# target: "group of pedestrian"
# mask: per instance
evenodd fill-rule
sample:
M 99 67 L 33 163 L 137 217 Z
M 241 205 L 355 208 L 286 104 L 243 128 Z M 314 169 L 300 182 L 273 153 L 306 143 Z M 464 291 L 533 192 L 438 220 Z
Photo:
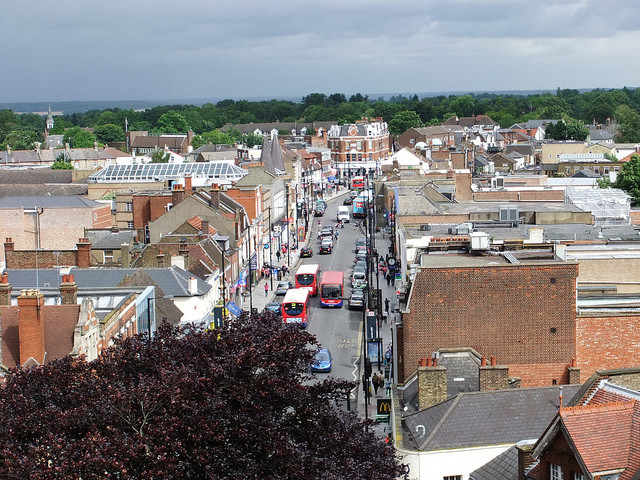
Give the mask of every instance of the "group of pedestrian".
M 383 388 L 384 388 L 385 382 L 385 378 L 384 374 L 381 370 L 379 373 L 374 373 L 372 378 L 372 382 L 374 390 L 374 394 L 377 395 L 378 393 L 378 389 Z

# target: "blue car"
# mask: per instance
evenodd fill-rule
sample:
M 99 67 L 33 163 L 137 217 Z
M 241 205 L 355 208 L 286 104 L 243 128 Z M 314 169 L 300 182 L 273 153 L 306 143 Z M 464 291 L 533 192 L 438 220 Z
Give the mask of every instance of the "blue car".
M 321 348 L 315 354 L 313 362 L 311 366 L 311 371 L 319 373 L 327 373 L 331 372 L 332 362 L 332 358 L 330 350 L 326 348 Z

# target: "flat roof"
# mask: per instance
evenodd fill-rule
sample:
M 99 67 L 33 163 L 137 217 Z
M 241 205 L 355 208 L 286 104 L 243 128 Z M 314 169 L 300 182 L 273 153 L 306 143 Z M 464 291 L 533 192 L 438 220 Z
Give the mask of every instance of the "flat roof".
M 548 251 L 542 251 L 538 252 L 534 251 L 518 252 L 514 251 L 488 255 L 475 255 L 464 253 L 431 253 L 422 255 L 422 262 L 420 268 L 453 268 L 476 267 L 501 266 L 536 265 L 537 264 L 554 264 L 575 263 L 573 262 L 565 262 Z M 509 255 L 517 260 L 516 264 L 509 259 Z

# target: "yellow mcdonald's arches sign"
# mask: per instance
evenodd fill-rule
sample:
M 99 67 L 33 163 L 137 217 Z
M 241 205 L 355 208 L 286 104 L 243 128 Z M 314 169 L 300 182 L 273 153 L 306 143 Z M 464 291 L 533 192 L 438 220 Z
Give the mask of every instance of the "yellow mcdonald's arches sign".
M 391 399 L 377 399 L 377 415 L 390 415 L 391 411 Z

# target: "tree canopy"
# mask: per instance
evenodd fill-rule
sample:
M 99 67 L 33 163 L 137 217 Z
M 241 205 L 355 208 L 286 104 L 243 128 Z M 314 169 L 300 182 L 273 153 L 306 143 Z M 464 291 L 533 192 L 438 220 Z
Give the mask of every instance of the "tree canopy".
M 6 388 L 0 390 L 0 465 L 6 478 L 157 479 L 161 478 L 334 479 L 356 478 L 379 479 L 397 478 L 405 472 L 393 449 L 373 433 L 352 413 L 336 408 L 336 401 L 346 398 L 354 384 L 333 378 L 315 379 L 308 370 L 316 345 L 312 334 L 284 324 L 271 313 L 253 316 L 245 315 L 226 329 L 215 331 L 183 331 L 164 325 L 153 339 L 142 336 L 121 340 L 91 363 L 69 357 L 38 367 L 14 371 L 8 375 Z
M 640 205 L 640 155 L 636 154 L 633 154 L 629 162 L 625 163 L 617 176 L 615 184 L 616 187 L 622 189 L 632 197 L 632 204 L 636 205 Z
M 388 127 L 390 132 L 395 135 L 400 135 L 410 128 L 413 127 L 419 127 L 423 125 L 423 123 L 420 117 L 416 112 L 410 111 L 403 111 L 398 113 L 397 113 L 389 123 Z

